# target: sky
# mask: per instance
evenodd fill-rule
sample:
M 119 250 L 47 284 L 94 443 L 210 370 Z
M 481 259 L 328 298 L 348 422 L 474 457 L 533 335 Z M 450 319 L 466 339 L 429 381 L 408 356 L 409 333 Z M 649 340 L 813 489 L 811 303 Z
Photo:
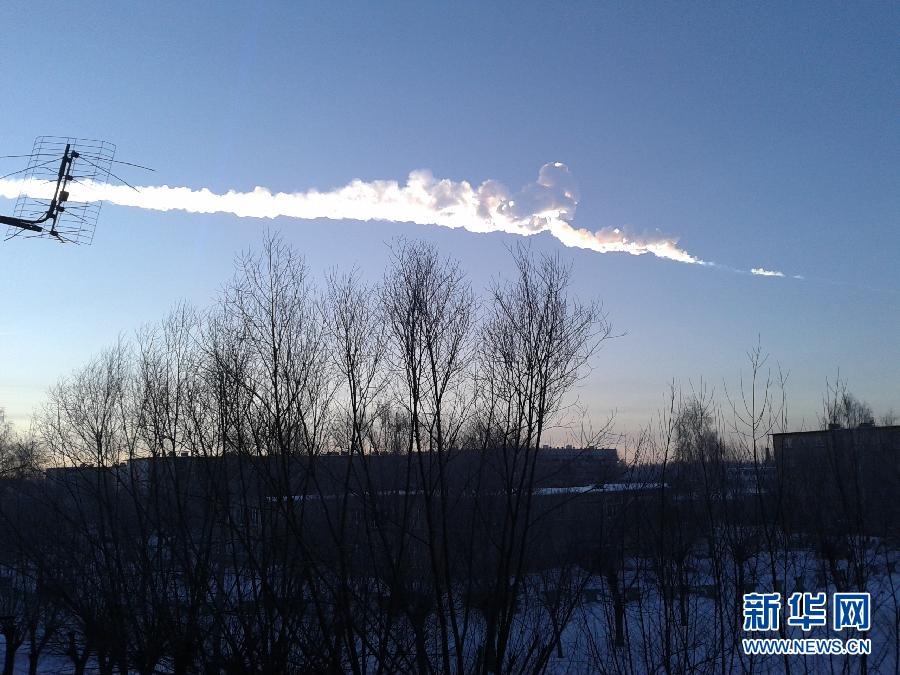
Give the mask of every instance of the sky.
M 0 4 L 0 92 L 0 155 L 28 153 L 35 136 L 47 134 L 105 139 L 117 145 L 117 158 L 153 167 L 153 174 L 127 167 L 115 169 L 135 184 L 246 191 L 262 185 L 273 192 L 329 191 L 357 180 L 406 182 L 411 171 L 426 169 L 439 179 L 508 185 L 511 195 L 535 181 L 545 163 L 563 162 L 577 187 L 578 202 L 572 225 L 592 231 L 619 228 L 633 236 L 673 238 L 683 250 L 718 267 L 567 247 L 547 231 L 527 238 L 536 252 L 557 253 L 572 266 L 576 295 L 600 299 L 620 337 L 605 344 L 577 392 L 580 407 L 598 424 L 615 410 L 617 431 L 633 434 L 661 407 L 670 382 L 688 389 L 703 380 L 721 396 L 747 375 L 746 352 L 758 342 L 787 373 L 790 423 L 795 428 L 814 425 L 827 382 L 839 374 L 878 413 L 900 409 L 900 137 L 897 120 L 900 91 L 900 5 L 893 3 L 421 3 L 60 3 L 10 1 Z M 234 259 L 272 228 L 304 254 L 313 272 L 356 266 L 366 278 L 379 279 L 396 236 L 423 239 L 459 261 L 478 291 L 513 270 L 508 251 L 522 236 L 399 222 L 238 218 L 233 215 L 151 211 L 106 203 L 90 248 L 19 239 L 0 243 L 0 409 L 24 428 L 49 386 L 121 336 L 161 317 L 180 300 L 208 307 L 232 272 Z M 786 277 L 761 277 L 725 268 L 782 270 Z M 21 160 L 0 160 L 0 175 L 22 167 Z M 11 213 L 14 202 L 0 198 L 0 213 Z

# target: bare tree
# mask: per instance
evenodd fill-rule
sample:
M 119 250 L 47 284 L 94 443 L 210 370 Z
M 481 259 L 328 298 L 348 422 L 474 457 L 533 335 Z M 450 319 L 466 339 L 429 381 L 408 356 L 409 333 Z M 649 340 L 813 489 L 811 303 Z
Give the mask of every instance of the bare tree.
M 565 396 L 584 373 L 588 360 L 611 334 L 611 326 L 598 304 L 582 304 L 569 298 L 570 270 L 556 257 L 544 256 L 537 258 L 522 247 L 513 252 L 518 275 L 514 281 L 496 285 L 483 331 L 478 390 L 481 394 L 482 448 L 496 452 L 500 485 L 501 509 L 479 513 L 490 536 L 491 549 L 482 605 L 486 627 L 481 672 L 505 672 L 525 667 L 524 663 L 541 664 L 559 639 L 559 627 L 567 624 L 575 603 L 570 593 L 554 618 L 555 634 L 548 644 L 532 632 L 517 645 L 513 641 L 518 612 L 525 594 L 551 590 L 530 585 L 530 562 L 535 554 L 533 533 L 538 514 L 535 505 L 536 467 L 545 432 L 564 405 Z
M 834 426 L 849 428 L 857 427 L 861 424 L 874 422 L 875 418 L 871 406 L 867 403 L 858 399 L 848 388 L 847 382 L 838 374 L 833 384 L 826 382 L 826 392 L 823 398 L 823 409 L 818 419 L 820 428 L 825 429 Z
M 4 410 L 0 407 L 0 479 L 34 476 L 40 472 L 44 460 L 40 446 L 32 436 L 18 431 L 14 427 L 11 422 L 6 420 Z

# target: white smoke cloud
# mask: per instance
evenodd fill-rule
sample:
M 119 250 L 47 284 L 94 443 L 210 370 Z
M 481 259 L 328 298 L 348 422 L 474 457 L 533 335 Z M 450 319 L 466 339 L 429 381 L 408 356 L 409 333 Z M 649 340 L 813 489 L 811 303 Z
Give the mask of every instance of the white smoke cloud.
M 785 277 L 785 274 L 782 272 L 773 270 L 769 270 L 762 268 L 752 268 L 751 271 L 752 275 L 771 277 Z
M 267 218 L 286 217 L 302 219 L 345 219 L 363 221 L 409 222 L 463 229 L 476 233 L 499 232 L 528 236 L 547 231 L 566 246 L 588 249 L 602 253 L 619 252 L 635 255 L 651 254 L 657 257 L 690 264 L 707 264 L 678 246 L 678 238 L 659 236 L 629 236 L 618 228 L 605 228 L 594 231 L 573 226 L 578 200 L 578 193 L 568 167 L 556 161 L 542 166 L 537 180 L 514 193 L 497 181 L 489 180 L 476 187 L 468 182 L 436 178 L 427 170 L 412 171 L 404 185 L 392 180 L 365 181 L 355 180 L 345 186 L 326 192 L 315 190 L 291 193 L 273 193 L 259 186 L 248 192 L 229 191 L 220 195 L 207 189 L 161 186 L 144 186 L 135 191 L 126 186 L 101 183 L 71 184 L 70 201 L 104 201 L 120 205 L 162 211 L 181 210 L 193 213 L 227 213 L 242 217 Z M 0 196 L 12 199 L 22 193 L 37 197 L 50 197 L 53 188 L 47 181 L 21 180 L 0 180 Z
M 261 186 L 247 192 L 229 191 L 220 195 L 204 188 L 145 186 L 135 190 L 127 186 L 88 182 L 70 183 L 70 201 L 85 202 L 104 201 L 123 206 L 162 211 L 181 210 L 192 213 L 223 213 L 252 218 L 342 219 L 364 221 L 406 222 L 463 229 L 477 233 L 500 232 L 525 236 L 548 232 L 566 246 L 606 253 L 648 254 L 681 263 L 701 265 L 746 274 L 745 271 L 701 259 L 679 247 L 677 238 L 664 236 L 631 236 L 618 228 L 586 229 L 573 225 L 578 203 L 578 192 L 568 166 L 556 161 L 541 167 L 537 180 L 514 193 L 498 181 L 488 180 L 476 187 L 468 182 L 435 178 L 429 170 L 412 171 L 404 185 L 393 180 L 353 181 L 345 186 L 324 192 L 313 189 L 303 192 L 273 193 Z M 0 179 L 0 198 L 14 199 L 21 194 L 42 198 L 52 198 L 54 183 L 32 179 Z M 782 272 L 759 267 L 750 269 L 753 276 L 784 277 Z

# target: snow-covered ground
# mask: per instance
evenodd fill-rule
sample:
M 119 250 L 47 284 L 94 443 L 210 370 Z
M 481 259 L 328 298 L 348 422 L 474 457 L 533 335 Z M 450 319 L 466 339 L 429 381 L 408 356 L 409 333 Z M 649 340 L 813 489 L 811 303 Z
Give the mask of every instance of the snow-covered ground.
M 664 603 L 653 575 L 644 574 L 639 578 L 625 581 L 633 584 L 625 614 L 626 647 L 612 648 L 614 619 L 610 591 L 602 579 L 594 578 L 588 584 L 587 600 L 581 603 L 563 636 L 563 656 L 554 658 L 549 671 L 556 674 L 605 673 L 663 673 L 665 621 Z M 741 639 L 749 637 L 780 637 L 779 633 L 743 633 L 740 617 L 742 602 L 735 592 L 736 585 L 730 577 L 723 586 L 731 591 L 718 608 L 714 598 L 714 578 L 709 559 L 699 559 L 690 575 L 690 593 L 686 608 L 687 624 L 681 626 L 679 605 L 669 612 L 671 643 L 670 660 L 675 672 L 708 673 L 785 673 L 784 656 L 745 656 L 741 647 Z M 872 629 L 866 633 L 835 632 L 831 630 L 831 595 L 836 589 L 822 572 L 822 563 L 809 551 L 792 551 L 776 560 L 778 577 L 786 579 L 787 594 L 797 591 L 827 592 L 829 604 L 828 627 L 805 632 L 796 627 L 786 628 L 784 638 L 870 638 L 873 652 L 867 658 L 868 673 L 897 673 L 897 663 L 900 586 L 900 554 L 896 551 L 874 553 L 868 568 L 869 578 L 865 588 L 843 589 L 869 591 L 872 601 Z M 791 656 L 789 660 L 792 673 L 860 673 L 861 656 Z M 770 592 L 772 588 L 768 557 L 760 554 L 746 563 L 754 590 Z M 838 571 L 847 571 L 845 562 Z
M 783 656 L 750 657 L 743 654 L 740 640 L 745 637 L 779 637 L 777 633 L 747 635 L 742 630 L 740 615 L 742 604 L 737 593 L 733 565 L 718 570 L 722 588 L 729 589 L 717 604 L 715 599 L 716 573 L 709 558 L 693 557 L 686 580 L 687 591 L 683 605 L 678 594 L 671 598 L 669 610 L 648 560 L 628 559 L 623 570 L 626 603 L 624 629 L 626 646 L 614 648 L 614 614 L 611 590 L 601 576 L 589 579 L 581 601 L 563 634 L 561 656 L 554 654 L 547 671 L 556 675 L 607 673 L 663 673 L 666 657 L 673 673 L 781 673 L 785 671 Z M 846 588 L 842 590 L 868 591 L 872 598 L 872 629 L 865 634 L 834 633 L 829 626 L 804 632 L 798 628 L 786 628 L 784 638 L 864 637 L 872 640 L 872 653 L 867 659 L 868 673 L 896 673 L 900 598 L 900 552 L 873 548 L 866 555 L 866 588 Z M 850 573 L 846 560 L 829 567 L 810 551 L 794 550 L 779 554 L 774 561 L 777 577 L 786 580 L 786 594 L 796 591 L 825 591 L 830 596 L 835 590 L 832 577 Z M 861 656 L 795 656 L 789 658 L 792 673 L 860 673 Z M 759 554 L 745 561 L 746 585 L 759 592 L 772 590 L 771 559 L 765 554 Z M 72 673 L 73 667 L 67 658 L 47 652 L 39 663 L 39 673 Z M 15 675 L 28 673 L 27 643 L 17 652 Z M 534 624 L 523 626 L 523 632 L 534 631 Z M 0 636 L 0 655 L 6 648 Z M 667 626 L 670 645 L 666 649 Z M 523 615 L 523 624 L 531 621 Z

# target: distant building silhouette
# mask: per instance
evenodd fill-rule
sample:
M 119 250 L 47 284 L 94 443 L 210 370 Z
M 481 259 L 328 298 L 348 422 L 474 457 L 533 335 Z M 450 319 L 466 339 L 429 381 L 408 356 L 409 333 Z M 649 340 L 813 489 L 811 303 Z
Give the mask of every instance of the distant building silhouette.
M 900 426 L 876 426 L 870 422 L 849 430 L 833 424 L 824 430 L 773 434 L 773 444 L 780 485 L 790 508 L 786 509 L 786 514 L 794 528 L 827 532 L 852 528 L 873 535 L 895 531 L 900 518 L 900 505 L 897 498 L 900 493 Z

